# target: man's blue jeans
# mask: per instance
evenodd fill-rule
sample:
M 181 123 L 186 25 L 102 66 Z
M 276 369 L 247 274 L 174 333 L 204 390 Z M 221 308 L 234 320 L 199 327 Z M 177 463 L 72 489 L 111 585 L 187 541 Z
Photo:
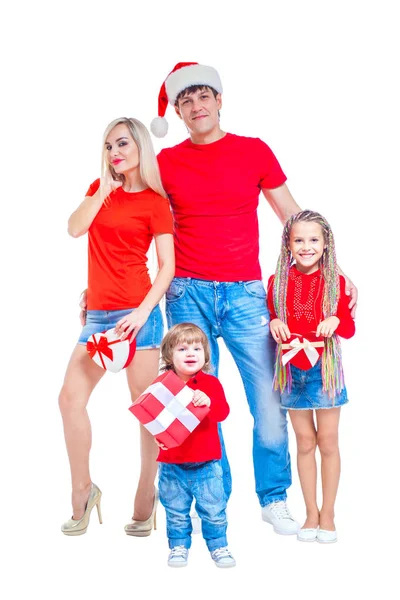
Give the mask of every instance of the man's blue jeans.
M 286 490 L 291 484 L 291 474 L 286 415 L 286 411 L 281 409 L 279 394 L 272 389 L 275 343 L 269 331 L 269 315 L 266 303 L 266 293 L 262 282 L 257 280 L 242 282 L 217 282 L 188 278 L 174 278 L 166 294 L 166 312 L 169 327 L 182 322 L 191 322 L 201 327 L 208 337 L 211 347 L 213 372 L 218 377 L 219 351 L 217 338 L 222 337 L 240 372 L 250 410 L 254 420 L 253 439 L 253 456 L 256 490 L 261 506 L 277 501 L 286 499 Z M 225 492 L 228 499 L 231 491 L 231 475 L 220 427 Z M 227 398 L 232 405 L 233 398 Z

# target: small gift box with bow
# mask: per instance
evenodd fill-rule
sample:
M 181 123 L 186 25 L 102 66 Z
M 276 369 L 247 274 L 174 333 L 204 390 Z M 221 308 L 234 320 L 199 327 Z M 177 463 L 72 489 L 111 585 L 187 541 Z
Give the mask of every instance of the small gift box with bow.
M 209 407 L 205 406 L 197 407 L 193 405 L 193 390 L 186 386 L 184 382 L 172 371 L 167 371 L 158 377 L 136 400 L 129 409 L 155 438 L 168 449 L 179 446 L 199 424 L 209 412 Z
M 301 335 L 296 334 L 292 334 L 290 341 L 281 345 L 282 353 L 282 365 L 284 366 L 289 362 L 295 366 L 303 370 L 307 370 L 315 366 L 321 355 L 324 347 L 324 341 L 317 341 L 315 334 L 310 333 L 307 338 Z
M 98 365 L 104 369 L 115 373 L 127 367 L 132 360 L 136 350 L 136 339 L 130 342 L 129 338 L 122 340 L 116 335 L 114 327 L 104 332 L 94 334 L 87 340 L 86 348 L 89 355 Z

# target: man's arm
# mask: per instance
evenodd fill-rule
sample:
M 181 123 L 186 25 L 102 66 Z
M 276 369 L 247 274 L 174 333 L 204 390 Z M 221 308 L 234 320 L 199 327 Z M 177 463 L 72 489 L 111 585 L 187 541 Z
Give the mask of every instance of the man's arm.
M 286 184 L 285 184 L 273 189 L 268 189 L 262 188 L 263 194 L 283 225 L 290 216 L 302 210 L 295 201 Z M 351 280 L 347 277 L 339 267 L 339 272 L 345 278 L 346 284 L 346 295 L 350 296 L 349 308 L 351 311 L 351 315 L 354 319 L 355 317 L 356 308 L 358 296 L 358 290 Z
M 284 184 L 276 188 L 270 189 L 262 188 L 262 192 L 275 213 L 283 224 L 293 215 L 303 210 L 297 205 L 286 184 Z

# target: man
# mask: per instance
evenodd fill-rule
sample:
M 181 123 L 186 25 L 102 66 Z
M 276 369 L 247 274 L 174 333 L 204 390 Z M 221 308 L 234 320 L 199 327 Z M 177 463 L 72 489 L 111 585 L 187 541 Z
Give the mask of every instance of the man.
M 286 504 L 286 490 L 291 484 L 291 475 L 286 416 L 280 407 L 278 393 L 272 390 L 274 352 L 275 346 L 269 331 L 269 318 L 259 262 L 259 238 L 257 208 L 260 190 L 282 223 L 300 210 L 285 184 L 286 178 L 277 160 L 267 145 L 260 140 L 226 133 L 220 128 L 219 113 L 222 106 L 222 85 L 217 71 L 211 67 L 194 63 L 178 63 L 167 77 L 159 93 L 159 117 L 153 120 L 151 130 L 158 137 L 164 137 L 168 128 L 164 117 L 168 103 L 173 105 L 178 116 L 186 125 L 190 138 L 174 147 L 162 150 L 158 157 L 163 185 L 169 196 L 175 220 L 176 275 L 167 293 L 167 317 L 169 327 L 182 322 L 193 322 L 202 328 L 210 340 L 214 373 L 218 375 L 219 353 L 217 339 L 221 336 L 239 368 L 251 414 L 254 418 L 253 455 L 256 490 L 262 510 L 262 516 L 279 534 L 296 534 L 300 526 L 291 516 Z M 228 497 L 231 490 L 230 471 L 220 431 L 223 450 L 224 486 Z M 355 305 L 356 289 L 348 282 L 355 296 L 350 305 Z

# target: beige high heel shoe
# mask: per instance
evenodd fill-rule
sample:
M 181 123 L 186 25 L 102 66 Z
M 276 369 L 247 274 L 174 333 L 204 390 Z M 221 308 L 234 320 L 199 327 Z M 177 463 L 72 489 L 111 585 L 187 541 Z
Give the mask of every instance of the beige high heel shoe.
M 102 520 L 100 504 L 102 493 L 98 487 L 93 482 L 84 514 L 82 518 L 78 520 L 71 519 L 67 521 L 62 525 L 61 530 L 65 535 L 72 536 L 81 535 L 86 533 L 89 524 L 91 512 L 95 505 L 97 508 L 98 516 L 100 524 L 102 524 Z
M 151 535 L 152 529 L 156 530 L 156 514 L 159 497 L 157 488 L 155 488 L 155 492 L 152 511 L 150 516 L 147 520 L 141 521 L 132 519 L 130 523 L 126 525 L 124 529 L 126 534 L 129 535 L 139 537 L 145 537 Z

